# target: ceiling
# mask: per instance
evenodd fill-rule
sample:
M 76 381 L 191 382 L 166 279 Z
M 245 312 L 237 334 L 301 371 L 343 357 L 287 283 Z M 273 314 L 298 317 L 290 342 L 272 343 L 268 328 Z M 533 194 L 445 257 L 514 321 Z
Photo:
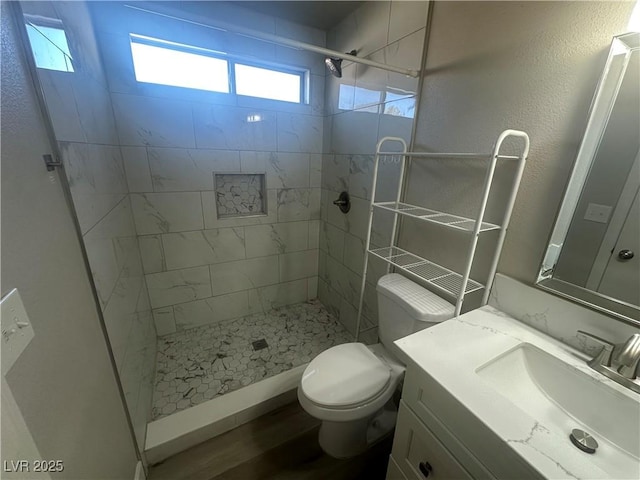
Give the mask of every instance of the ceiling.
M 323 30 L 328 31 L 365 2 L 361 1 L 318 1 L 314 0 L 302 1 L 268 1 L 246 1 L 238 2 L 237 5 L 247 8 L 260 13 L 266 14 Z

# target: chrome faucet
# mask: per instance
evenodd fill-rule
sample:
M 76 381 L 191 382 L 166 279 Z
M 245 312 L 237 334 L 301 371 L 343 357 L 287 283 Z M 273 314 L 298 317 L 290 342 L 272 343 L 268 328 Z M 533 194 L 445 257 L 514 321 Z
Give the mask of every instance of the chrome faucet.
M 603 348 L 600 351 L 593 359 L 587 363 L 590 367 L 614 381 L 630 389 L 635 392 L 640 393 L 640 383 L 638 379 L 640 373 L 639 369 L 640 359 L 640 334 L 634 334 L 623 344 L 615 344 L 590 333 L 584 331 L 578 330 L 578 334 L 592 339 L 601 344 Z

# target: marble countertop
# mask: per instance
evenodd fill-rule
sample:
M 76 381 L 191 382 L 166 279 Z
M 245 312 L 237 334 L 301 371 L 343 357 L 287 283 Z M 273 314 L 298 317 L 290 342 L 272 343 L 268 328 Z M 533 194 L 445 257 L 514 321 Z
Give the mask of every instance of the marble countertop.
M 528 343 L 548 353 L 600 382 L 605 383 L 619 394 L 632 397 L 640 405 L 640 396 L 611 381 L 589 368 L 586 363 L 588 359 L 584 354 L 539 332 L 491 306 L 486 306 L 396 341 L 396 345 L 408 356 L 408 365 L 412 362 L 425 371 L 472 414 L 479 419 L 510 448 L 514 451 L 545 478 L 640 478 L 640 464 L 631 455 L 624 466 L 603 467 L 601 459 L 582 452 L 569 443 L 568 433 L 561 435 L 556 428 L 544 424 L 500 394 L 476 373 L 479 368 L 496 358 L 523 343 Z

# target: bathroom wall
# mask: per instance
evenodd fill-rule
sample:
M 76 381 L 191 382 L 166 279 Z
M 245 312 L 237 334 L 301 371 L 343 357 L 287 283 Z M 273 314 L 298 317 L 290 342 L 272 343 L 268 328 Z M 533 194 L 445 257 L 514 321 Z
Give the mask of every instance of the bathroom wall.
M 143 447 L 146 424 L 150 416 L 156 349 L 156 337 L 135 229 L 121 150 L 109 93 L 87 5 L 79 2 L 24 2 L 23 7 L 25 13 L 60 19 L 64 25 L 73 58 L 74 73 L 38 68 L 38 74 L 63 160 L 75 207 L 112 350 L 139 445 Z
M 355 332 L 362 275 L 374 157 L 378 140 L 386 136 L 400 137 L 410 143 L 414 116 L 418 79 L 343 61 L 343 78 L 326 77 L 326 105 L 324 154 L 322 158 L 322 208 L 321 213 L 319 298 L 340 320 L 351 333 Z M 328 48 L 346 52 L 357 49 L 357 56 L 392 65 L 419 70 L 421 64 L 428 7 L 428 2 L 379 1 L 366 3 L 327 33 Z M 365 292 L 364 318 L 361 330 L 366 332 L 362 339 L 368 342 L 376 341 L 377 309 L 375 285 L 380 275 L 387 272 L 384 264 L 373 257 L 370 261 Z M 394 200 L 400 164 L 385 161 L 380 167 L 376 200 Z M 372 241 L 377 246 L 388 245 L 391 216 L 375 214 Z M 351 197 L 351 211 L 345 215 L 332 203 L 344 189 Z M 386 145 L 389 150 L 396 151 L 398 143 Z
M 586 125 L 589 108 L 613 35 L 624 33 L 634 2 L 435 2 L 425 75 L 418 114 L 416 140 L 417 148 L 435 151 L 489 152 L 499 133 L 507 127 L 526 131 L 531 139 L 531 150 L 498 270 L 521 281 L 533 284 Z M 454 212 L 473 212 L 478 205 L 474 199 L 481 186 L 484 172 L 482 166 L 477 164 L 448 162 L 446 166 L 431 162 L 428 168 L 411 168 L 408 201 L 430 205 L 441 202 Z M 457 267 L 464 259 L 460 252 L 467 248 L 469 236 L 452 234 L 438 229 L 419 229 L 407 221 L 403 226 L 402 244 L 424 251 L 443 252 L 439 260 Z M 488 234 L 478 254 L 479 268 L 474 271 L 476 278 L 483 279 L 495 238 Z M 505 199 L 504 187 L 490 201 L 489 217 L 500 219 Z M 498 185 L 506 186 L 514 170 L 500 166 Z
M 13 15 L 11 2 L 2 2 L 0 19 L 2 70 L 1 87 L 2 156 L 1 161 L 2 247 L 1 292 L 3 296 L 14 288 L 18 289 L 35 334 L 33 339 L 6 374 L 7 384 L 3 381 L 3 407 L 8 384 L 42 459 L 63 461 L 64 473 L 50 475 L 54 478 L 97 479 L 133 479 L 137 461 L 136 453 L 96 306 L 92 296 L 89 273 L 83 261 L 80 241 L 60 181 L 61 171 L 47 172 L 41 156 L 51 150 L 25 55 Z M 10 458 L 7 446 L 18 441 L 5 417 L 9 412 L 2 410 L 2 458 L 8 463 L 23 460 L 31 462 L 39 458 Z M 26 473 L 10 473 L 3 471 L 2 478 L 49 478 L 48 474 Z
M 93 2 L 91 6 L 112 98 L 117 131 L 120 139 L 135 225 L 141 247 L 143 265 L 158 336 L 317 297 L 318 237 L 320 210 L 320 175 L 323 131 L 324 65 L 320 56 L 142 12 L 109 2 Z M 310 72 L 310 104 L 295 104 L 234 95 L 141 83 L 135 81 L 129 42 L 129 32 L 276 63 L 308 68 Z M 159 2 L 151 7 L 200 22 L 223 21 L 319 45 L 325 45 L 325 34 L 321 31 L 259 14 L 225 2 Z M 217 218 L 213 172 L 266 173 L 267 215 L 253 217 Z

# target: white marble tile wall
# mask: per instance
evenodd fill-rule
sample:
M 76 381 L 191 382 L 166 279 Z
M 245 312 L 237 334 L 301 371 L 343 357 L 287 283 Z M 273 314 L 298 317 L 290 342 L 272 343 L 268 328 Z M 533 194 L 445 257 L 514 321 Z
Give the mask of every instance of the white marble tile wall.
M 204 228 L 203 214 L 201 197 L 199 192 L 183 192 L 173 193 L 159 193 L 131 194 L 133 212 L 137 230 L 140 235 L 158 233 L 200 230 Z
M 122 145 L 135 146 L 177 147 L 196 148 L 196 143 L 193 125 L 192 109 L 190 104 L 175 100 L 155 98 L 149 98 L 141 96 L 112 93 L 112 99 L 118 134 Z
M 147 423 L 150 419 L 156 352 L 156 335 L 133 217 L 129 192 L 148 188 L 144 182 L 148 175 L 139 175 L 135 159 L 143 151 L 131 149 L 121 150 L 111 99 L 86 3 L 31 2 L 25 5 L 32 14 L 55 12 L 64 23 L 74 61 L 74 73 L 40 70 L 37 74 L 42 85 L 49 115 L 58 141 L 74 204 L 106 328 L 138 444 L 143 448 Z
M 153 191 L 160 192 L 192 191 L 211 190 L 213 182 L 212 172 L 240 172 L 240 157 L 238 151 L 225 151 L 167 148 L 147 148 L 148 168 L 150 172 Z
M 317 297 L 322 160 L 325 71 L 322 57 L 293 51 L 192 26 L 176 25 L 165 19 L 150 19 L 116 5 L 98 4 L 92 6 L 114 106 L 115 120 L 121 143 L 124 167 L 155 324 L 159 335 L 241 316 L 270 308 Z M 131 62 L 127 37 L 132 32 L 241 55 L 249 53 L 262 60 L 306 68 L 310 71 L 310 103 L 300 105 L 248 97 L 137 83 Z M 265 173 L 266 193 L 264 215 L 229 216 L 216 200 L 214 173 Z M 325 32 L 250 12 L 231 4 L 175 5 L 171 7 L 245 26 L 256 24 L 260 29 L 324 46 Z
M 83 234 L 92 228 L 103 218 L 128 194 L 128 190 L 120 148 L 115 145 L 99 145 L 88 143 L 80 143 L 60 142 L 61 154 L 65 162 L 65 169 L 71 190 L 78 220 Z
M 211 282 L 209 274 L 209 269 L 206 265 L 187 269 L 174 270 L 146 275 L 147 282 L 151 304 L 154 308 L 166 306 L 190 301 L 210 297 L 212 294 Z
M 325 123 L 325 145 L 322 158 L 322 176 L 319 274 L 318 297 L 351 333 L 355 330 L 363 264 L 369 201 L 371 197 L 374 154 L 378 140 L 385 136 L 398 136 L 410 143 L 418 81 L 412 78 L 344 61 L 342 78 L 326 77 L 325 110 L 329 116 Z M 429 2 L 383 1 L 366 3 L 327 34 L 327 47 L 343 51 L 358 49 L 358 56 L 393 65 L 420 70 Z M 380 262 L 370 260 L 365 293 L 363 329 L 368 329 L 361 339 L 375 342 L 377 319 L 377 302 L 374 285 L 387 268 Z M 397 164 L 382 164 L 379 171 L 376 199 L 381 200 L 395 199 L 399 169 Z M 375 214 L 372 243 L 379 245 L 389 244 L 390 217 Z M 349 191 L 352 204 L 349 214 L 342 214 L 332 203 L 343 189 Z
M 313 229 L 310 221 L 302 221 L 167 234 L 140 237 L 144 267 L 149 272 L 146 277 L 158 335 L 172 333 L 180 329 L 189 328 L 267 310 L 273 306 L 281 306 L 317 297 L 318 250 L 313 248 L 313 241 L 318 238 L 318 231 Z
M 278 269 L 279 260 L 278 256 L 268 256 L 223 263 L 210 266 L 210 275 L 213 295 L 221 295 L 254 288 L 259 287 L 276 284 L 282 281 L 290 280 L 290 278 L 283 278 Z M 313 276 L 315 272 L 312 271 L 302 277 L 303 278 Z M 310 251 L 311 256 L 314 256 L 317 260 L 317 252 Z M 313 267 L 313 260 L 306 262 Z
M 278 149 L 277 136 L 278 125 L 276 112 L 261 110 L 257 113 L 255 109 L 211 104 L 194 105 L 193 114 L 196 141 L 199 148 L 205 148 L 239 150 L 250 150 L 273 151 Z M 261 120 L 256 122 L 248 122 L 247 117 L 260 114 Z
M 195 266 L 203 264 L 210 264 L 240 260 L 246 258 L 245 247 L 245 229 L 241 227 L 233 227 L 208 230 L 203 230 L 163 235 L 161 238 L 162 244 L 155 246 L 149 246 L 149 249 L 156 252 L 162 260 L 161 265 L 167 265 L 162 270 L 170 270 Z

